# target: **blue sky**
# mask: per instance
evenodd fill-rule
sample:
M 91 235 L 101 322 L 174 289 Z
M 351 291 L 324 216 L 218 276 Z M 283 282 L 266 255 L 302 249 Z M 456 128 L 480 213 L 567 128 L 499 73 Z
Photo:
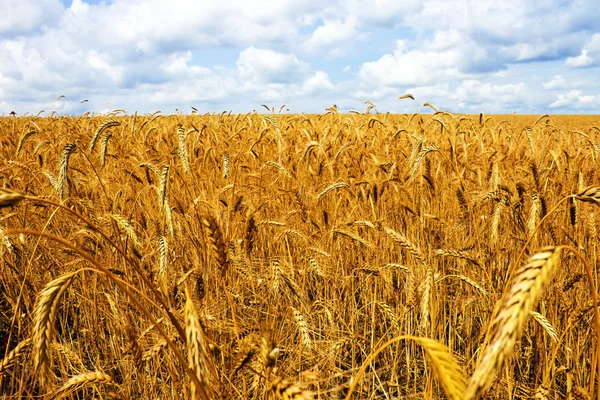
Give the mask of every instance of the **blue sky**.
M 321 112 L 335 103 L 341 111 L 364 110 L 366 99 L 375 103 L 379 112 L 413 112 L 426 101 L 451 112 L 480 113 L 600 113 L 600 8 L 595 0 L 561 1 L 553 0 L 539 1 L 373 0 L 321 1 L 305 0 L 230 0 L 226 1 L 162 0 L 0 0 L 0 114 L 51 111 L 67 114 L 79 114 L 89 110 L 101 113 L 121 107 L 131 113 L 190 111 L 192 106 L 203 112 L 262 110 L 261 103 L 278 109 L 283 103 L 292 112 Z M 417 104 L 397 97 L 406 93 L 413 93 Z

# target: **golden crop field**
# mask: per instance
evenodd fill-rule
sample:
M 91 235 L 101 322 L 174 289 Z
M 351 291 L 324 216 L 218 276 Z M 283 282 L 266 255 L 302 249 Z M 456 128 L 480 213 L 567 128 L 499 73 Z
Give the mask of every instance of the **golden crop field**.
M 443 111 L 428 115 L 358 114 L 341 115 L 332 107 L 323 115 L 242 114 L 184 115 L 120 115 L 69 117 L 0 117 L 0 315 L 0 399 L 40 398 L 107 399 L 394 399 L 557 398 L 590 399 L 598 394 L 600 327 L 597 302 L 600 202 L 600 116 L 454 115 Z

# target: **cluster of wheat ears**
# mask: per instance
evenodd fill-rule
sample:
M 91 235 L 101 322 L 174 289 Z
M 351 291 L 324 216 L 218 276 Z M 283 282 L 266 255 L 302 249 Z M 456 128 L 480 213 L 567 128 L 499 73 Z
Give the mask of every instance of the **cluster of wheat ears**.
M 600 129 L 594 117 L 461 116 L 437 110 L 429 115 L 370 114 L 339 114 L 334 106 L 321 115 L 242 114 L 182 115 L 125 115 L 119 110 L 102 117 L 0 117 L 0 398 L 19 398 L 370 399 L 421 398 L 559 398 L 588 399 L 599 395 L 600 358 L 596 263 L 598 259 L 600 186 L 596 160 L 600 155 Z

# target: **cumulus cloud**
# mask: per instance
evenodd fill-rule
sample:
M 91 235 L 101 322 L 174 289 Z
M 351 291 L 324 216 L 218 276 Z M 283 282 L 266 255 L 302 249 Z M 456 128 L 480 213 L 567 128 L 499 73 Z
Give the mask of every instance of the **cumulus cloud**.
M 566 59 L 565 65 L 572 68 L 576 68 L 587 67 L 593 65 L 598 65 L 600 58 L 600 34 L 597 33 L 593 35 L 589 42 L 585 45 L 578 56 L 574 57 L 570 57 Z
M 422 85 L 441 80 L 461 77 L 460 65 L 463 55 L 461 49 L 451 48 L 439 51 L 429 50 L 409 49 L 405 41 L 399 40 L 392 54 L 387 54 L 375 61 L 364 63 L 359 72 L 359 77 L 363 82 L 380 86 Z
M 550 104 L 549 107 L 552 108 L 556 108 L 564 106 L 570 105 L 578 100 L 582 93 L 580 90 L 571 90 L 571 91 L 565 94 L 559 94 L 557 100 Z
M 101 72 L 115 82 L 120 82 L 123 77 L 123 66 L 115 65 L 107 54 L 101 54 L 95 51 L 89 51 L 87 58 L 88 65 L 93 69 Z
M 554 109 L 558 108 L 571 109 L 584 109 L 589 108 L 600 105 L 600 95 L 583 95 L 583 92 L 580 90 L 572 90 L 568 92 L 563 94 L 559 94 L 557 98 L 554 102 L 549 105 L 549 107 Z
M 196 65 L 189 65 L 190 61 L 192 61 L 192 51 L 188 51 L 183 53 L 175 53 L 170 55 L 168 60 L 160 65 L 160 69 L 168 74 L 179 78 L 184 77 L 188 77 L 190 78 L 209 75 L 211 73 L 210 69 Z
M 357 18 L 352 16 L 343 21 L 338 19 L 332 20 L 325 20 L 323 24 L 315 29 L 307 40 L 303 44 L 304 48 L 311 52 L 325 51 L 335 58 L 345 54 L 345 49 L 351 46 L 353 40 L 361 40 L 365 38 L 365 35 L 360 33 L 357 28 Z
M 550 90 L 561 89 L 565 89 L 569 87 L 569 86 L 565 79 L 560 75 L 554 75 L 551 81 L 545 82 L 542 86 L 546 89 Z
M 46 27 L 52 26 L 63 11 L 63 6 L 59 0 L 0 0 L 0 10 L 3 10 L 3 16 L 0 20 L 0 36 L 11 36 L 31 33 Z
M 464 80 L 453 92 L 449 94 L 449 98 L 455 100 L 460 104 L 467 105 L 465 104 L 477 105 L 483 103 L 490 104 L 515 104 L 525 102 L 528 95 L 528 90 L 526 84 L 522 82 L 514 84 L 505 84 L 495 85 L 488 83 L 481 82 L 477 80 Z
M 338 13 L 340 12 L 357 16 L 366 23 L 381 26 L 392 27 L 401 25 L 404 21 L 404 17 L 413 15 L 423 8 L 423 2 L 416 0 L 407 0 L 403 1 L 389 0 L 346 0 L 341 2 L 335 9 Z
M 589 52 L 585 49 L 583 49 L 580 55 L 576 57 L 568 57 L 566 60 L 565 65 L 569 67 L 576 68 L 585 67 L 591 65 L 594 61 L 594 59 L 586 54 Z
M 305 76 L 308 70 L 309 66 L 305 63 L 299 60 L 296 55 L 281 53 L 272 50 L 250 47 L 240 53 L 236 64 L 242 78 L 258 83 L 290 83 L 299 81 Z
M 300 93 L 303 95 L 313 95 L 317 93 L 320 93 L 333 90 L 335 87 L 330 81 L 327 73 L 323 71 L 317 71 L 314 75 L 305 80 L 302 86 Z

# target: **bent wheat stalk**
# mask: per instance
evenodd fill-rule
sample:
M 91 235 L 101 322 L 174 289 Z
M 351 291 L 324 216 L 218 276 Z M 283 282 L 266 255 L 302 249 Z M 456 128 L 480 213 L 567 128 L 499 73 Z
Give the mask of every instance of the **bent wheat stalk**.
M 453 400 L 461 400 L 465 398 L 466 379 L 464 371 L 450 351 L 445 345 L 429 338 L 406 335 L 402 335 L 394 338 L 388 341 L 375 350 L 365 361 L 352 381 L 350 385 L 345 399 L 349 400 L 365 372 L 374 359 L 383 351 L 392 344 L 405 340 L 412 340 L 421 346 L 425 352 L 430 362 L 431 367 L 436 377 L 440 383 L 447 397 Z

